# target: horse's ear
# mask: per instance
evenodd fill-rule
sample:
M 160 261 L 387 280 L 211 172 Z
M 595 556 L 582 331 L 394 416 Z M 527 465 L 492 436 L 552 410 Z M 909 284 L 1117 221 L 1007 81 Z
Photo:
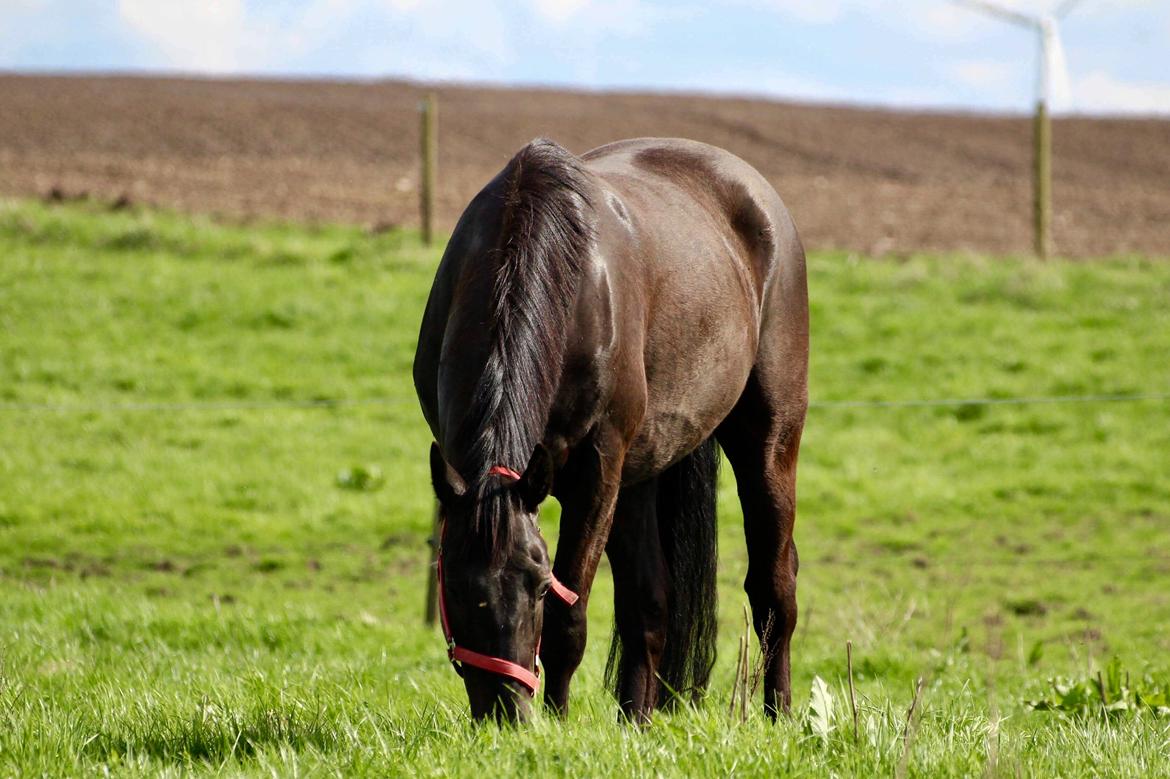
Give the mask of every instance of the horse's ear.
M 517 486 L 526 507 L 534 512 L 541 502 L 547 497 L 551 490 L 553 475 L 553 464 L 551 454 L 543 444 L 538 443 Z
M 447 464 L 441 453 L 437 443 L 433 442 L 430 452 L 431 480 L 437 497 L 441 504 L 447 504 L 466 493 L 467 488 L 466 484 L 457 472 Z

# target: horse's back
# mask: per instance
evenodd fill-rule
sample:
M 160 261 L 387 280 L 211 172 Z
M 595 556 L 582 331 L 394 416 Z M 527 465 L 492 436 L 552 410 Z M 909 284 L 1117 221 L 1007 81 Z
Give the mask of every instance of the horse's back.
M 670 200 L 679 215 L 697 207 L 728 226 L 737 246 L 732 254 L 745 261 L 752 274 L 754 291 L 762 293 L 776 266 L 788 262 L 803 267 L 803 251 L 790 215 L 774 188 L 754 167 L 729 151 L 706 143 L 680 138 L 640 138 L 614 142 L 594 149 L 581 156 L 587 168 L 603 182 L 606 189 L 629 192 L 639 186 L 648 187 L 663 206 Z

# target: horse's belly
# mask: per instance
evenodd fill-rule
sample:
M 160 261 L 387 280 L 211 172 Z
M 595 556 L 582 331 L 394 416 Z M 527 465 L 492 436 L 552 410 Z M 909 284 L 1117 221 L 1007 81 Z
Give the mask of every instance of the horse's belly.
M 713 434 L 716 427 L 731 411 L 746 385 L 754 360 L 757 338 L 753 321 L 730 315 L 716 327 L 702 333 L 695 343 L 667 342 L 649 352 L 646 367 L 647 401 L 644 415 L 635 437 L 626 454 L 623 481 L 630 483 L 657 475 L 689 453 Z

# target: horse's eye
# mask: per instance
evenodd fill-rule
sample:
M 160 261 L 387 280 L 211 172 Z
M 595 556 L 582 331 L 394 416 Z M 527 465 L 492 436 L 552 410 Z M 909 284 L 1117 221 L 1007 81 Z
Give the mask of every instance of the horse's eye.
M 538 600 L 542 599 L 548 592 L 551 587 L 551 580 L 545 579 L 537 586 L 536 596 Z

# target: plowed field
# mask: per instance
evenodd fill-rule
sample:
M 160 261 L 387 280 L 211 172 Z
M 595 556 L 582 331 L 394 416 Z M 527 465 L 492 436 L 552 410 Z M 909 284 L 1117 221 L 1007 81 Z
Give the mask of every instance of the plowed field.
M 690 137 L 726 147 L 753 163 L 771 180 L 790 206 L 807 245 L 876 253 L 963 249 L 1001 253 L 1025 252 L 1030 246 L 1030 122 L 1025 118 L 909 113 L 684 95 L 613 94 L 445 86 L 440 89 L 440 227 L 449 230 L 466 202 L 524 141 L 543 134 L 578 152 L 618 138 L 649 135 Z M 222 81 L 161 78 L 16 76 L 0 76 L 0 195 L 92 195 L 225 215 L 405 225 L 417 223 L 419 85 L 394 82 Z M 1134 252 L 1170 256 L 1170 120 L 1065 119 L 1055 123 L 1055 230 L 1058 251 L 1075 257 Z

